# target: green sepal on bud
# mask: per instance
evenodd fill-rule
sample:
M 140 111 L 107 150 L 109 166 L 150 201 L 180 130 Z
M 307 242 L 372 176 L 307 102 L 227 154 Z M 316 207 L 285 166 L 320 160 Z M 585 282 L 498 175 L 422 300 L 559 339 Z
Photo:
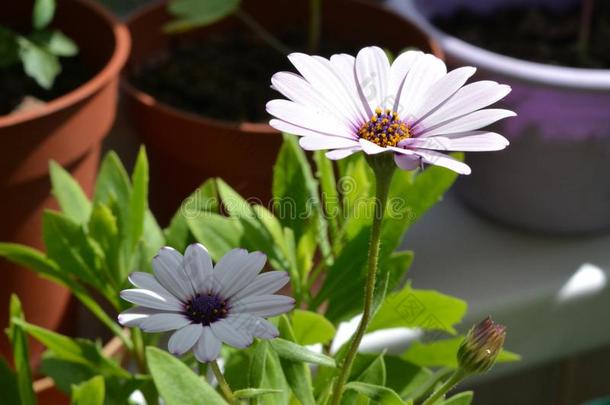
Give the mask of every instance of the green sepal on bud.
M 498 355 L 502 350 L 506 334 L 506 327 L 493 322 L 490 316 L 479 323 L 472 327 L 461 344 L 457 353 L 459 367 L 465 374 L 479 374 L 487 372 L 494 364 Z

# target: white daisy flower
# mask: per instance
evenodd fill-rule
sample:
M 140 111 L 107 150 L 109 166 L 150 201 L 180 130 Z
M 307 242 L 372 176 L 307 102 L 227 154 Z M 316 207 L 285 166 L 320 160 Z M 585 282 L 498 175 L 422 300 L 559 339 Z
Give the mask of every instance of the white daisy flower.
M 404 170 L 414 169 L 424 163 L 446 167 L 461 174 L 470 174 L 470 167 L 442 152 L 453 151 L 490 151 L 504 149 L 509 143 L 502 135 L 479 129 L 501 119 L 516 115 L 512 111 L 501 109 L 483 109 L 506 96 L 511 90 L 509 86 L 490 81 L 480 81 L 464 85 L 477 69 L 465 66 L 448 72 L 443 61 L 433 55 L 417 51 L 408 51 L 402 54 L 391 64 L 383 50 L 378 47 L 368 47 L 362 49 L 355 58 L 346 54 L 333 55 L 330 59 L 298 53 L 289 54 L 289 59 L 301 75 L 281 71 L 272 77 L 272 86 L 290 100 L 276 99 L 267 103 L 267 111 L 275 118 L 270 121 L 271 126 L 281 131 L 301 136 L 300 145 L 307 150 L 330 150 L 325 155 L 331 159 L 341 159 L 360 151 L 370 155 L 387 152 L 393 153 L 396 164 Z
M 263 318 L 279 315 L 293 309 L 295 301 L 291 297 L 273 294 L 290 280 L 286 272 L 274 271 L 259 274 L 266 262 L 266 256 L 260 252 L 249 253 L 243 249 L 230 250 L 214 267 L 206 248 L 200 244 L 193 244 L 187 247 L 184 257 L 172 247 L 163 247 L 153 260 L 154 275 L 143 272 L 133 272 L 128 279 L 137 288 L 121 291 L 121 297 L 125 300 L 138 305 L 121 313 L 118 318 L 120 324 L 130 327 L 137 327 L 147 332 L 162 332 L 176 330 L 168 341 L 168 349 L 172 354 L 181 355 L 192 349 L 196 358 L 203 363 L 217 360 L 223 342 L 237 348 L 244 348 L 252 344 L 253 338 L 270 339 L 279 336 L 278 328 Z

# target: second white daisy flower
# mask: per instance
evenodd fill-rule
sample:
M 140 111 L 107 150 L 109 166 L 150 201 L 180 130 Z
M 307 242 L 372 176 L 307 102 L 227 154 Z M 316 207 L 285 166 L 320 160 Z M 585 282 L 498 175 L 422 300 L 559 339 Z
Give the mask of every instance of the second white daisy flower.
M 176 330 L 168 341 L 168 351 L 179 356 L 192 349 L 195 356 L 201 363 L 217 360 L 223 342 L 237 348 L 244 348 L 252 344 L 254 338 L 271 339 L 279 336 L 278 328 L 263 318 L 283 314 L 293 309 L 295 301 L 291 297 L 273 294 L 289 281 L 288 273 L 276 271 L 259 274 L 266 262 L 266 256 L 260 252 L 249 253 L 243 249 L 230 250 L 214 267 L 206 248 L 200 244 L 191 244 L 186 250 L 184 257 L 171 247 L 163 247 L 153 261 L 154 275 L 142 272 L 131 273 L 129 280 L 136 288 L 122 291 L 120 297 L 138 306 L 120 313 L 118 320 L 124 326 L 137 327 L 147 332 L 162 332 Z

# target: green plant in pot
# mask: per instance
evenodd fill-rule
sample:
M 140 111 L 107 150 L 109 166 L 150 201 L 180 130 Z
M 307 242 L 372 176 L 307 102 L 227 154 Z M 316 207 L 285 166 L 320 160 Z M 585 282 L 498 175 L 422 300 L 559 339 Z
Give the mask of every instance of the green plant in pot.
M 513 91 L 506 101 L 507 106 L 519 112 L 518 117 L 496 126 L 513 144 L 509 151 L 490 157 L 475 155 L 466 158 L 477 168 L 475 175 L 460 184 L 457 189 L 465 202 L 487 216 L 518 227 L 541 232 L 564 234 L 600 231 L 610 228 L 608 188 L 602 174 L 608 171 L 607 157 L 610 150 L 607 112 L 610 105 L 610 61 L 608 57 L 608 19 L 610 8 L 605 1 L 575 0 L 528 2 L 495 1 L 475 2 L 458 0 L 442 2 L 413 0 L 408 2 L 392 1 L 396 7 L 403 7 L 418 25 L 435 38 L 445 53 L 449 65 L 471 64 L 477 66 L 482 77 L 511 84 Z M 566 171 L 566 161 L 572 169 Z
M 102 166 L 92 202 L 58 165 L 52 165 L 54 186 L 63 212 L 45 214 L 48 255 L 16 244 L 0 244 L 0 253 L 71 289 L 79 300 L 122 342 L 131 370 L 103 353 L 99 344 L 56 334 L 26 321 L 16 298 L 12 298 L 10 332 L 17 373 L 3 372 L 5 380 L 14 382 L 12 396 L 33 404 L 26 334 L 48 346 L 43 369 L 77 403 L 93 398 L 123 403 L 138 390 L 149 404 L 163 403 L 258 404 L 346 404 L 374 401 L 393 404 L 433 404 L 471 403 L 472 393 L 450 393 L 465 378 L 488 371 L 498 360 L 511 361 L 519 357 L 502 351 L 506 330 L 488 318 L 460 337 L 456 328 L 467 310 L 465 301 L 431 290 L 416 289 L 411 282 L 400 284 L 412 260 L 412 253 L 396 250 L 409 225 L 439 200 L 458 175 L 471 173 L 456 150 L 494 151 L 508 146 L 501 134 L 475 130 L 510 114 L 503 110 L 485 109 L 511 90 L 499 83 L 477 82 L 464 85 L 475 69 L 468 67 L 448 72 L 442 60 L 414 49 L 400 55 L 391 63 L 381 47 L 365 47 L 354 57 L 343 53 L 328 60 L 303 54 L 292 56 L 302 75 L 280 72 L 272 78 L 275 88 L 288 98 L 271 100 L 265 108 L 275 117 L 269 123 L 300 136 L 286 135 L 274 170 L 272 206 L 251 202 L 221 179 L 208 180 L 185 201 L 167 229 L 161 231 L 147 206 L 148 165 L 146 155 L 141 150 L 130 181 L 115 155 L 109 154 Z M 435 333 L 435 341 L 414 345 L 401 355 L 360 352 L 363 335 L 400 326 Z M 104 298 L 118 315 L 117 324 L 88 293 L 91 289 Z M 337 331 L 342 322 L 360 314 L 357 329 L 343 336 Z M 166 351 L 157 347 L 161 332 L 171 332 Z M 312 166 L 304 150 L 315 150 Z M 289 284 L 292 296 L 277 292 Z M 351 74 L 336 75 L 333 65 Z M 428 352 L 444 348 L 431 360 Z M 428 366 L 447 366 L 433 372 Z
M 22 35 L 7 27 L 0 26 L 0 67 L 6 69 L 14 65 L 21 66 L 25 74 L 34 80 L 38 86 L 49 91 L 53 86 L 54 81 L 61 71 L 60 57 L 69 57 L 77 55 L 78 47 L 74 42 L 59 30 L 49 30 L 48 27 L 54 16 L 56 5 L 54 0 L 37 0 L 34 4 L 32 16 L 32 32 L 26 35 Z M 31 96 L 26 96 L 16 108 L 27 108 L 27 103 L 34 105 L 38 102 L 43 102 Z M 3 105 L 1 113 L 8 113 Z
M 272 167 L 281 143 L 280 133 L 266 124 L 265 102 L 274 94 L 265 81 L 276 71 L 290 69 L 287 53 L 318 48 L 316 52 L 328 56 L 333 53 L 357 50 L 374 42 L 397 53 L 410 45 L 430 52 L 433 47 L 426 36 L 407 21 L 373 4 L 350 0 L 317 1 L 297 0 L 288 7 L 283 0 L 258 1 L 172 1 L 155 4 L 132 15 L 128 22 L 134 41 L 134 48 L 124 80 L 129 115 L 138 134 L 146 145 L 151 158 L 153 209 L 165 224 L 182 199 L 205 178 L 221 177 L 241 193 L 265 200 L 270 197 Z M 220 152 L 234 147 L 234 159 L 230 162 L 222 158 Z M 180 146 L 185 144 L 193 146 L 186 151 Z M 371 28 L 365 32 L 358 27 L 366 26 Z
M 65 0 L 59 1 L 30 1 L 11 2 L 0 14 L 0 51 L 2 62 L 0 68 L 0 157 L 3 166 L 0 175 L 0 209 L 7 213 L 0 228 L 0 240 L 24 244 L 42 249 L 42 211 L 56 206 L 50 188 L 48 161 L 53 159 L 63 166 L 75 177 L 87 194 L 91 194 L 99 160 L 102 141 L 112 125 L 116 108 L 119 72 L 127 58 L 129 47 L 129 35 L 125 27 L 96 3 L 88 0 Z M 58 328 L 67 309 L 69 294 L 67 290 L 32 275 L 21 267 L 2 260 L 0 266 L 3 282 L 0 286 L 0 302 L 7 304 L 11 294 L 16 292 L 20 295 L 24 309 L 32 321 L 52 329 Z M 4 334 L 0 339 L 0 352 L 6 353 L 10 350 Z M 38 362 L 42 348 L 38 346 L 32 349 L 32 361 Z M 0 322 L 6 324 L 8 314 L 4 310 L 0 315 Z M 24 107 L 15 111 L 17 105 Z

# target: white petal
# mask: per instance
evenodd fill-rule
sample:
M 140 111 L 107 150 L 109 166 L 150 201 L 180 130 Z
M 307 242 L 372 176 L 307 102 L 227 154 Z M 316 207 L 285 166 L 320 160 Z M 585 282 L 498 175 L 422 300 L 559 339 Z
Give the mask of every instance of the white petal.
M 413 112 L 413 116 L 420 118 L 429 113 L 454 94 L 459 89 L 463 86 L 468 79 L 476 72 L 476 68 L 472 67 L 462 67 L 453 70 L 440 79 L 430 87 L 427 93 L 423 96 L 422 101 L 419 105 Z
M 247 313 L 262 317 L 269 317 L 288 312 L 294 308 L 295 300 L 291 297 L 280 295 L 258 295 L 254 296 L 248 296 L 241 299 L 234 303 L 231 308 L 232 313 Z
M 382 108 L 389 108 L 396 112 L 398 106 L 399 96 L 408 72 L 417 60 L 425 54 L 420 51 L 407 51 L 398 56 L 391 65 L 390 70 L 389 78 L 388 99 L 384 105 L 380 106 Z M 390 106 L 387 102 L 391 102 Z
M 203 332 L 203 328 L 201 324 L 190 324 L 172 334 L 168 343 L 168 351 L 175 355 L 182 355 L 192 348 L 199 339 Z
M 362 121 L 355 107 L 356 105 L 353 95 L 350 93 L 348 85 L 344 82 L 344 78 L 336 72 L 331 63 L 323 57 L 311 56 L 300 53 L 292 53 L 288 57 L 291 62 L 312 87 L 321 94 L 324 99 L 337 111 L 343 116 L 347 118 L 353 125 L 357 125 Z
M 403 85 L 398 101 L 398 105 L 396 111 L 404 119 L 408 119 L 414 117 L 414 112 L 418 110 L 426 94 L 434 84 L 446 74 L 446 67 L 443 61 L 431 54 L 425 54 L 424 56 L 417 59 L 413 66 L 409 71 Z
M 339 108 L 330 101 L 324 97 L 308 82 L 303 77 L 291 72 L 279 72 L 274 74 L 271 80 L 273 87 L 289 99 L 295 102 L 312 109 L 321 111 L 333 116 L 338 120 L 349 126 L 353 125 L 353 114 L 345 113 L 343 108 Z
M 135 304 L 150 308 L 172 311 L 181 311 L 183 308 L 183 304 L 176 298 L 170 295 L 168 296 L 161 295 L 153 291 L 142 289 L 129 289 L 121 291 L 120 295 L 122 299 Z
M 256 276 L 262 269 L 266 261 L 266 256 L 260 252 L 254 252 L 249 254 L 245 249 L 233 249 L 223 256 L 214 269 L 215 278 L 220 282 L 220 293 L 224 298 L 228 298 L 237 291 L 242 288 L 248 283 L 254 280 Z
M 184 269 L 192 282 L 196 292 L 205 292 L 211 290 L 214 284 L 212 271 L 213 269 L 213 264 L 207 249 L 202 244 L 197 243 L 187 246 L 184 257 Z
M 340 149 L 332 150 L 333 151 L 326 152 L 325 156 L 329 159 L 334 160 L 338 160 L 342 159 L 362 150 L 360 146 L 357 146 L 359 147 Z
M 361 93 L 364 97 L 368 105 L 367 116 L 371 116 L 374 110 L 382 105 L 386 96 L 389 79 L 389 73 L 390 67 L 388 59 L 385 53 L 381 48 L 372 46 L 364 48 L 360 50 L 356 57 L 356 65 L 355 63 L 356 76 Z
M 270 339 L 277 338 L 280 334 L 277 328 L 272 324 L 266 320 L 260 317 L 248 314 L 238 314 L 230 317 L 230 322 L 237 328 L 245 333 L 249 334 L 262 339 Z
M 228 318 L 212 323 L 210 326 L 214 335 L 222 341 L 236 348 L 245 348 L 251 345 L 253 341 L 253 335 L 247 332 L 244 325 L 239 323 L 243 323 L 243 318 L 235 316 L 229 316 Z
M 215 360 L 219 357 L 222 343 L 213 333 L 210 327 L 208 326 L 203 328 L 202 334 L 193 349 L 194 354 L 198 361 L 203 362 L 210 362 Z
M 182 301 L 186 301 L 191 298 L 194 292 L 190 280 L 183 267 L 183 256 L 171 247 L 163 247 L 153 259 L 152 264 L 156 279 L 161 283 L 161 285 Z
M 413 170 L 417 169 L 420 165 L 421 159 L 417 156 L 401 154 L 395 154 L 394 157 L 395 162 L 400 169 L 405 170 Z
M 328 133 L 325 133 L 302 127 L 277 119 L 272 119 L 269 121 L 269 125 L 278 130 L 287 133 L 299 136 L 323 136 L 336 137 L 341 139 L 350 138 L 355 138 L 355 134 L 349 137 L 340 136 Z
M 478 81 L 465 86 L 460 89 L 456 92 L 443 104 L 429 115 L 416 124 L 424 128 L 429 128 L 446 121 L 469 113 L 478 110 L 496 102 L 503 98 L 510 92 L 511 88 L 506 85 L 501 85 L 492 81 Z
M 481 131 L 474 131 L 464 133 L 452 134 L 452 137 L 443 137 L 437 136 L 426 138 L 413 139 L 412 143 L 405 142 L 404 145 L 408 147 L 413 147 L 426 149 L 450 151 L 462 151 L 466 152 L 475 151 L 495 151 L 504 149 L 509 145 L 509 141 L 505 138 L 497 133 Z
M 151 274 L 143 272 L 132 272 L 128 277 L 129 282 L 140 289 L 145 289 L 150 290 L 156 293 L 161 296 L 166 297 L 172 296 L 172 294 L 160 284 L 156 278 Z
M 430 150 L 423 150 L 419 149 L 414 151 L 417 154 L 422 157 L 425 163 L 431 164 L 447 168 L 461 174 L 467 175 L 471 173 L 471 170 L 469 166 L 462 162 L 458 161 L 451 157 L 442 153 Z
M 151 315 L 140 323 L 139 327 L 144 331 L 153 333 L 179 329 L 184 327 L 191 322 L 186 316 L 176 313 L 160 313 Z
M 268 257 L 263 253 L 258 251 L 249 253 L 239 268 L 234 269 L 233 274 L 229 271 L 225 271 L 225 278 L 223 278 L 221 282 L 223 286 L 222 295 L 227 299 L 232 298 L 236 293 L 245 288 L 254 282 L 260 272 L 264 267 Z M 230 277 L 234 277 L 231 282 Z
M 361 147 L 364 152 L 369 155 L 382 153 L 387 152 L 390 150 L 387 148 L 382 147 L 376 144 L 365 139 L 361 138 L 359 141 Z
M 287 100 L 279 99 L 268 101 L 266 108 L 268 113 L 281 120 L 301 127 L 311 129 L 311 130 L 341 137 L 353 137 L 353 130 L 349 127 L 338 121 L 332 116 L 319 110 L 315 110 Z
M 470 131 L 485 127 L 499 120 L 517 115 L 513 111 L 502 109 L 484 109 L 482 110 L 476 111 L 446 122 L 438 124 L 434 127 L 424 130 L 418 135 L 421 137 L 427 137 L 437 135 L 444 135 Z
M 358 146 L 358 141 L 355 140 L 328 136 L 307 136 L 299 139 L 299 143 L 302 148 L 306 150 L 312 151 L 319 150 L 326 150 L 330 149 L 351 147 Z
M 248 296 L 273 294 L 289 282 L 290 279 L 288 273 L 283 271 L 271 271 L 258 275 L 255 280 L 239 291 L 232 297 L 235 301 Z
M 160 310 L 150 308 L 140 307 L 136 306 L 131 308 L 124 311 L 118 315 L 118 322 L 123 326 L 130 327 L 134 327 L 138 326 L 147 318 L 151 315 L 158 314 Z
M 350 99 L 351 110 L 354 111 L 354 115 L 358 118 L 358 127 L 367 121 L 371 114 L 368 111 L 368 103 L 365 102 L 363 95 L 361 95 L 356 81 L 355 64 L 356 60 L 354 56 L 346 54 L 336 54 L 330 57 L 330 61 L 331 65 L 337 75 L 342 78 L 342 82 L 345 86 Z

